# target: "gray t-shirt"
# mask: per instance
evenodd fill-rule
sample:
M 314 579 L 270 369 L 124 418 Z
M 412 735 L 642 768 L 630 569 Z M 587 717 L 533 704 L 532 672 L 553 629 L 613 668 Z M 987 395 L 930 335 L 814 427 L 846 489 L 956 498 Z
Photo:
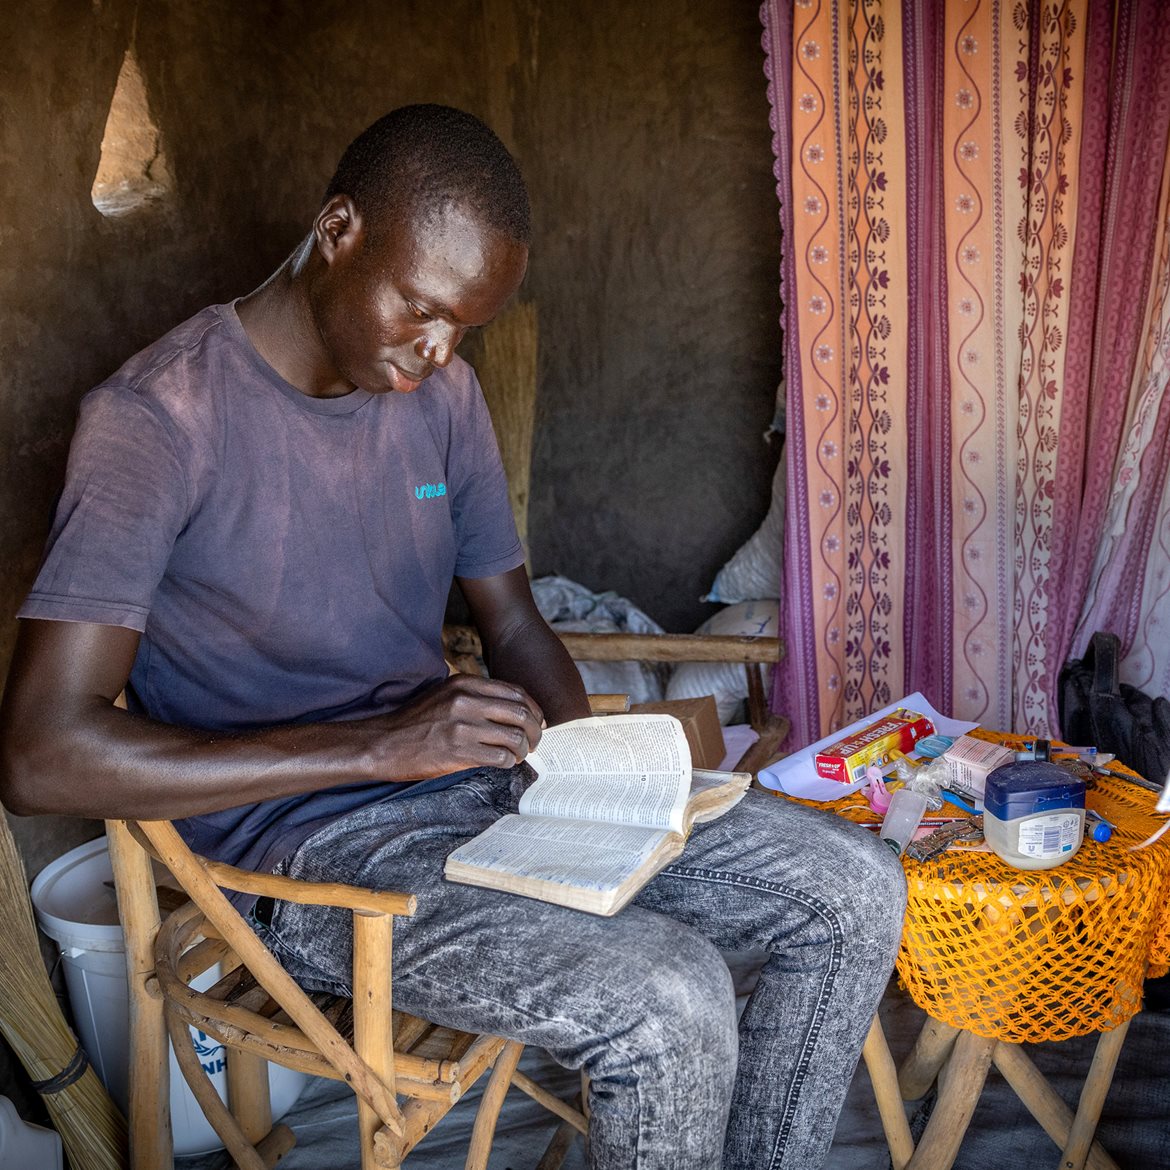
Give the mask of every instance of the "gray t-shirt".
M 127 692 L 131 707 L 163 722 L 201 729 L 236 730 L 280 724 L 351 719 L 391 711 L 447 674 L 439 638 L 452 576 L 494 576 L 524 563 L 489 415 L 472 369 L 458 357 L 410 394 L 371 395 L 359 389 L 337 399 L 311 399 L 286 382 L 255 352 L 230 303 L 206 309 L 133 358 L 82 402 L 65 485 L 41 570 L 18 616 L 126 626 L 143 634 Z M 393 784 L 361 784 L 189 818 L 178 826 L 199 852 L 249 868 L 268 869 L 322 824 L 361 804 L 390 795 Z

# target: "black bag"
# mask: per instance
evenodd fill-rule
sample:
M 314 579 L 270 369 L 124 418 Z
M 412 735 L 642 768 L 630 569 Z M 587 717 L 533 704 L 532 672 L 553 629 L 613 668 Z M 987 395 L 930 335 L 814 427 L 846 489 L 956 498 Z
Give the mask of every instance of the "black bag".
M 1069 659 L 1058 676 L 1058 709 L 1062 739 L 1071 745 L 1095 746 L 1098 751 L 1113 753 L 1119 761 L 1150 781 L 1162 785 L 1170 772 L 1170 700 L 1164 697 L 1152 698 L 1128 684 L 1119 684 L 1120 642 L 1115 634 L 1100 632 L 1094 634 L 1084 659 Z

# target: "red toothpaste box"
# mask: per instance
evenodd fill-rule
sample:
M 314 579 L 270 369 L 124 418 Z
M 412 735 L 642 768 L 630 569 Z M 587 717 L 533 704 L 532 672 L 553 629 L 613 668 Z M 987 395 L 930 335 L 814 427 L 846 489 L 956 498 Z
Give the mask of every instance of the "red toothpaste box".
M 880 766 L 888 762 L 893 751 L 909 754 L 918 740 L 934 733 L 935 728 L 930 720 L 922 715 L 902 708 L 857 732 L 849 735 L 816 754 L 815 766 L 818 776 L 846 783 L 854 783 L 864 778 L 865 771 L 872 762 Z

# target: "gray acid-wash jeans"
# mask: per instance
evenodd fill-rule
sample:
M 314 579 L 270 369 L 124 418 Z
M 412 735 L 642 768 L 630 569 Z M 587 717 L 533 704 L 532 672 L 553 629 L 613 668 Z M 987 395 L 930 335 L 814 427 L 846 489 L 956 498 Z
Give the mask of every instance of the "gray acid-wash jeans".
M 410 891 L 418 895 L 418 913 L 394 921 L 394 1006 L 445 1025 L 498 1034 L 544 1048 L 563 1066 L 586 1069 L 591 1081 L 590 1166 L 598 1170 L 807 1170 L 823 1164 L 862 1044 L 895 960 L 905 900 L 905 880 L 898 860 L 870 833 L 825 812 L 752 791 L 722 819 L 696 826 L 680 859 L 656 876 L 625 909 L 608 918 L 443 880 L 446 854 L 515 806 L 532 773 L 523 765 L 511 770 L 484 769 L 439 792 L 395 798 L 357 811 L 313 835 L 276 870 L 304 879 Z M 346 911 L 276 903 L 269 928 L 256 926 L 302 986 L 348 994 L 352 948 L 350 917 Z M 767 951 L 757 984 L 738 1022 L 729 968 L 719 949 Z

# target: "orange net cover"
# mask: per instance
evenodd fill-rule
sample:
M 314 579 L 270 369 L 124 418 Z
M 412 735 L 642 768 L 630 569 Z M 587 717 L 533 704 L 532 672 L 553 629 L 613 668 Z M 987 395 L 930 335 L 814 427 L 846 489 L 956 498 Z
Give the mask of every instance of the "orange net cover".
M 913 1000 L 933 1018 L 984 1037 L 1013 1042 L 1058 1040 L 1116 1027 L 1139 1011 L 1145 977 L 1165 973 L 1170 956 L 1170 836 L 1137 853 L 1128 849 L 1157 830 L 1166 818 L 1153 812 L 1155 794 L 1123 780 L 1126 770 L 1115 764 L 1118 777 L 1093 776 L 1086 804 L 1115 826 L 1110 842 L 1101 844 L 1086 837 L 1076 856 L 1054 868 L 1028 871 L 1012 868 L 990 851 L 950 849 L 924 864 L 903 856 L 909 902 L 896 970 Z M 854 798 L 824 806 L 852 819 L 874 819 Z M 977 731 L 971 734 L 1018 748 L 1023 738 Z

